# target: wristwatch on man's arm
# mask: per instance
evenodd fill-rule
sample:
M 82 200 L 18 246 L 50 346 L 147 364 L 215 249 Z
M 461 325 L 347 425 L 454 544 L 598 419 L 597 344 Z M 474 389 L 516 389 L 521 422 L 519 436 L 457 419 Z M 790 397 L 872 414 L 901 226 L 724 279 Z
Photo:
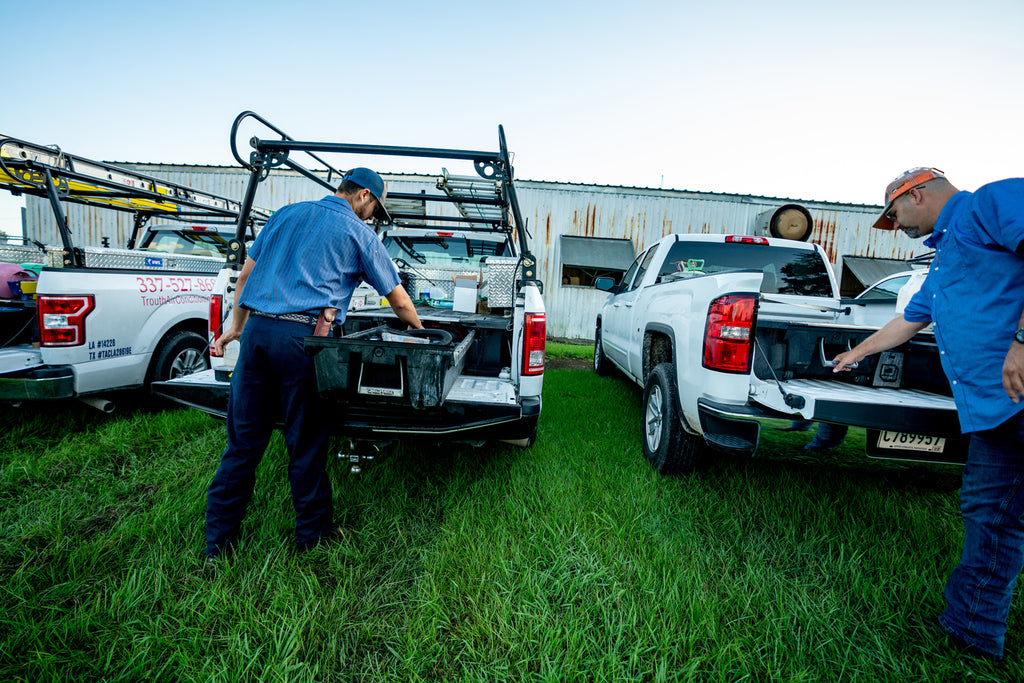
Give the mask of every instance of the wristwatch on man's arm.
M 1014 335 L 1015 341 L 1019 343 L 1024 344 L 1024 327 L 1016 331 Z

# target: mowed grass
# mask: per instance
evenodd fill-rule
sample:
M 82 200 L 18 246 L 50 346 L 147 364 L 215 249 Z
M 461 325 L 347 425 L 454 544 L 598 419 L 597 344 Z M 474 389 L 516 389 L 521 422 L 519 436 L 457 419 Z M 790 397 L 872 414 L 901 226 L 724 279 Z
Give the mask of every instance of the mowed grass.
M 107 416 L 75 403 L 7 410 L 0 433 L 0 680 L 422 681 L 661 681 L 1020 680 L 1024 667 L 1020 649 L 1024 622 L 1019 594 L 1011 614 L 1008 658 L 1000 665 L 955 652 L 934 641 L 918 620 L 941 610 L 944 578 L 957 562 L 962 535 L 956 493 L 938 491 L 905 469 L 869 462 L 860 455 L 863 436 L 856 429 L 827 463 L 801 449 L 812 434 L 771 432 L 756 459 L 717 457 L 693 477 L 663 477 L 649 469 L 640 449 L 640 391 L 621 376 L 602 378 L 583 368 L 548 371 L 539 436 L 533 447 L 398 445 L 355 478 L 342 460 L 331 460 L 336 516 L 347 532 L 342 542 L 298 556 L 292 548 L 293 521 L 283 444 L 276 436 L 262 466 L 238 553 L 213 567 L 203 562 L 204 494 L 224 444 L 224 425 L 192 410 L 137 411 Z M 551 344 L 551 355 L 589 357 L 590 349 Z

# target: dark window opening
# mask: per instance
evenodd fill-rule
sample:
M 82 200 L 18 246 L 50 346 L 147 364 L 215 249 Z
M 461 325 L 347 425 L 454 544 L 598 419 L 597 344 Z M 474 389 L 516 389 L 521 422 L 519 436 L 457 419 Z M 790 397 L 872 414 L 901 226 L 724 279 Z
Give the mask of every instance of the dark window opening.
M 592 287 L 597 277 L 612 277 L 617 284 L 621 282 L 624 274 L 634 259 L 634 250 L 631 240 L 622 239 L 560 236 L 561 282 L 563 286 L 573 286 Z

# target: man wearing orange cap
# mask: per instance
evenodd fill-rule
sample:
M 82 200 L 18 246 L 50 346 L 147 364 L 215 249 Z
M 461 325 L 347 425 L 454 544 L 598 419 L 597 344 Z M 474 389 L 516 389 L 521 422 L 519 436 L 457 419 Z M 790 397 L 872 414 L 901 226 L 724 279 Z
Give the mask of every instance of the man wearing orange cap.
M 974 653 L 1001 659 L 1012 594 L 1024 561 L 1024 380 L 1024 179 L 1009 179 L 985 185 L 973 193 L 958 191 L 937 168 L 914 168 L 902 174 L 886 187 L 885 207 L 874 227 L 890 230 L 899 229 L 912 238 L 927 237 L 924 244 L 935 249 L 935 256 L 924 283 L 901 314 L 853 349 L 836 356 L 836 373 L 869 355 L 903 344 L 931 322 L 956 405 L 962 430 L 972 437 L 959 498 L 966 532 L 959 566 L 950 574 L 945 590 L 946 606 L 937 623 L 960 646 Z

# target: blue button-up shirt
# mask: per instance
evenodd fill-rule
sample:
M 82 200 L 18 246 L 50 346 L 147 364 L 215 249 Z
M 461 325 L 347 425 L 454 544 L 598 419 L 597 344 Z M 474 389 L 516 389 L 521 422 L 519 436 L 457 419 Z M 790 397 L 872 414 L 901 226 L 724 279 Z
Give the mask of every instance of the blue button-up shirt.
M 390 293 L 400 282 L 396 269 L 379 238 L 370 227 L 359 218 L 345 199 L 330 195 L 323 199 L 287 205 L 273 214 L 257 237 L 248 254 L 256 263 L 245 282 L 239 303 L 246 308 L 272 314 L 307 312 L 315 315 L 326 306 L 339 309 L 337 321 L 343 322 L 354 289 L 363 279 L 382 295 Z
M 943 368 L 950 383 L 964 433 L 995 428 L 1024 408 L 1024 404 L 1014 404 L 1002 388 L 1002 367 L 1024 308 L 1024 257 L 1015 252 L 1024 239 L 1024 179 L 1009 179 L 983 186 L 973 193 L 960 192 L 951 197 L 942 210 L 933 231 L 924 244 L 935 249 L 935 256 L 925 282 L 903 311 L 905 319 L 912 322 L 932 322 Z

